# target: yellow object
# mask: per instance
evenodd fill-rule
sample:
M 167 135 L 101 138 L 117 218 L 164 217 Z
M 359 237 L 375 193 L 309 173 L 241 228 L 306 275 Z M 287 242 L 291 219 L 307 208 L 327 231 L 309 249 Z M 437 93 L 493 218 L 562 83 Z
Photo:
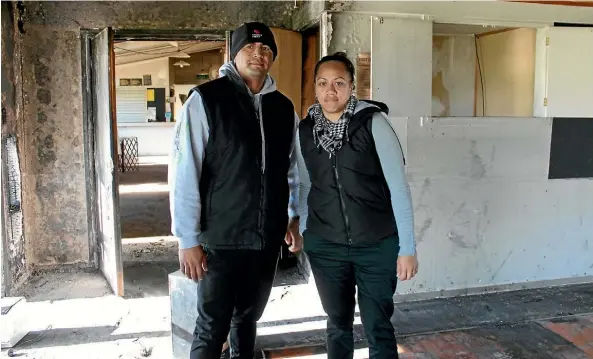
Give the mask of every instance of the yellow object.
M 147 92 L 147 102 L 153 102 L 155 99 L 155 94 L 154 89 L 148 89 Z

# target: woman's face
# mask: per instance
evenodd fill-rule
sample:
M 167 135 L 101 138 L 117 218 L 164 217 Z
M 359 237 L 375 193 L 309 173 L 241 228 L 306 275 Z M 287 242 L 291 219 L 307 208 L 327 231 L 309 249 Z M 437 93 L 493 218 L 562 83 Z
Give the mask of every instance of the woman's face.
M 344 64 L 338 61 L 329 61 L 320 65 L 315 80 L 315 95 L 321 106 L 326 114 L 337 114 L 341 115 L 352 93 L 353 88 L 352 84 L 353 80 L 351 77 Z

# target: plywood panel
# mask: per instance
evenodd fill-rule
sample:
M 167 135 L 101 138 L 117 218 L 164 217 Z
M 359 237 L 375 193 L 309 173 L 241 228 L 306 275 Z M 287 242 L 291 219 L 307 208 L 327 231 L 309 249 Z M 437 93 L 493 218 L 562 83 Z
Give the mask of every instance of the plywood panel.
M 480 36 L 478 40 L 478 47 L 479 59 L 483 77 L 477 76 L 476 112 L 477 116 L 498 116 L 529 117 L 533 116 L 535 61 L 535 45 L 536 29 L 523 28 Z M 484 87 L 485 102 L 482 98 L 482 87 Z
M 272 28 L 278 49 L 278 55 L 269 73 L 276 81 L 278 89 L 281 92 L 291 100 L 297 113 L 299 113 L 301 108 L 302 60 L 302 37 L 300 33 L 289 30 L 277 28 Z

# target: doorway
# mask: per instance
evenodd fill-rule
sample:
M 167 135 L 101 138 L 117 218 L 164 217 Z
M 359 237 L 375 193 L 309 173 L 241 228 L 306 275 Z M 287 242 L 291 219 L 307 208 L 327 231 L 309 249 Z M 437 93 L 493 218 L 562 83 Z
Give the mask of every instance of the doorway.
M 87 169 L 87 193 L 89 213 L 91 259 L 100 268 L 115 294 L 128 297 L 155 295 L 168 295 L 168 274 L 178 270 L 177 242 L 170 234 L 171 222 L 169 208 L 167 177 L 168 152 L 172 141 L 173 129 L 188 91 L 195 86 L 217 78 L 218 68 L 226 61 L 230 32 L 179 31 L 126 31 L 107 28 L 100 31 L 83 31 L 83 82 L 85 109 L 85 146 Z M 301 61 L 302 41 L 299 33 L 273 28 L 280 54 L 271 70 L 279 89 L 291 99 L 298 114 L 301 106 Z M 277 279 L 278 285 L 296 283 L 304 280 L 298 269 L 296 260 L 284 251 Z

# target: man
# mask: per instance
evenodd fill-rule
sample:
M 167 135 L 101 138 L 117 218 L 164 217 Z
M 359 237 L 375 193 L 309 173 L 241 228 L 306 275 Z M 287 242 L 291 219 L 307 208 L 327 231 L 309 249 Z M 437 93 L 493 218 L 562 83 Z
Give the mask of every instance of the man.
M 240 26 L 232 35 L 230 53 L 232 61 L 221 66 L 219 78 L 199 86 L 190 92 L 177 125 L 169 177 L 173 235 L 179 238 L 179 258 L 181 271 L 189 278 L 198 281 L 198 316 L 190 355 L 192 359 L 219 358 L 228 333 L 231 358 L 253 358 L 257 323 L 262 314 L 271 291 L 283 237 L 294 253 L 303 247 L 296 210 L 298 203 L 298 177 L 296 165 L 295 140 L 299 120 L 289 99 L 280 93 L 268 72 L 277 54 L 277 47 L 271 30 L 262 23 L 252 22 Z

